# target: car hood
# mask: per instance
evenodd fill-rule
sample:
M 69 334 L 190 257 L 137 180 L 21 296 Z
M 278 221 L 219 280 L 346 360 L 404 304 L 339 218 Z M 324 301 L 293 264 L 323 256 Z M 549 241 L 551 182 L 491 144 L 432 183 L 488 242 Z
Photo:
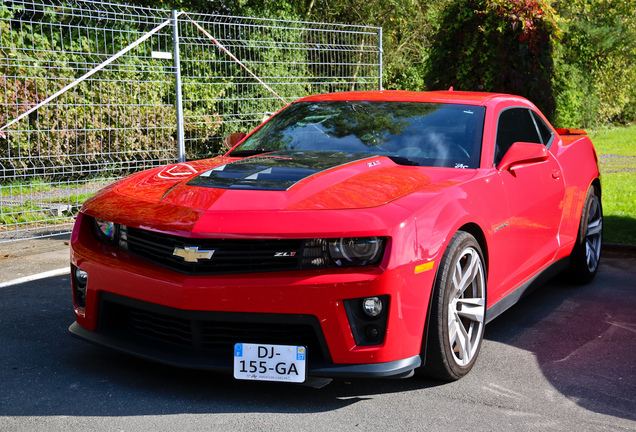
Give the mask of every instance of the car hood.
M 238 159 L 223 157 L 166 166 L 139 173 L 113 184 L 86 202 L 82 210 L 90 215 L 123 223 L 141 226 L 143 220 L 170 230 L 187 231 L 206 214 L 215 214 L 217 219 L 225 214 L 235 218 L 243 212 L 283 212 L 360 209 L 379 207 L 417 191 L 436 193 L 473 177 L 476 170 L 407 166 L 398 164 L 388 157 L 369 154 L 317 152 L 285 152 Z
M 327 152 L 305 152 L 300 151 L 271 154 L 240 159 L 223 157 L 207 160 L 168 166 L 131 177 L 116 188 L 117 193 L 143 200 L 207 210 L 327 210 L 367 208 L 383 205 L 417 190 L 444 182 L 445 187 L 456 183 L 462 172 L 466 175 L 468 171 L 440 168 L 425 169 L 420 167 L 399 165 L 388 157 L 368 154 Z

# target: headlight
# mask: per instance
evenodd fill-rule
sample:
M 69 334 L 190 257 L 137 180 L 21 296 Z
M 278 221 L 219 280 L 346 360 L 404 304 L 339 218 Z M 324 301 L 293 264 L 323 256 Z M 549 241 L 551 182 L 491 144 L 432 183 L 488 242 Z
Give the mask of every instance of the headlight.
M 94 229 L 96 234 L 99 239 L 105 243 L 110 244 L 114 243 L 117 232 L 117 227 L 115 223 L 101 219 L 95 218 L 94 221 Z
M 357 238 L 321 239 L 316 239 L 306 240 L 303 246 L 303 254 L 301 264 L 301 269 L 329 267 L 337 266 L 344 267 L 370 265 L 378 264 L 381 261 L 384 254 L 386 243 L 386 237 L 359 237 Z
M 339 266 L 351 266 L 375 264 L 381 260 L 384 247 L 384 239 L 379 237 L 361 237 L 359 238 L 346 238 L 334 239 L 329 241 L 329 253 L 334 263 Z

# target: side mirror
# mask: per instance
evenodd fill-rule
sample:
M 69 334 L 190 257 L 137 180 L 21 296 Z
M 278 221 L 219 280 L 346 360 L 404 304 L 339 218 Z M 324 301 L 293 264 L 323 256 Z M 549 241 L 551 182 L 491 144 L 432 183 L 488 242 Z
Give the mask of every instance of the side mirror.
M 247 134 L 243 133 L 231 133 L 226 136 L 226 137 L 223 144 L 225 146 L 227 150 L 231 149 L 247 136 Z
M 542 144 L 523 142 L 515 142 L 505 154 L 497 168 L 502 171 L 507 170 L 512 170 L 516 165 L 536 163 L 547 160 L 549 156 L 547 148 Z

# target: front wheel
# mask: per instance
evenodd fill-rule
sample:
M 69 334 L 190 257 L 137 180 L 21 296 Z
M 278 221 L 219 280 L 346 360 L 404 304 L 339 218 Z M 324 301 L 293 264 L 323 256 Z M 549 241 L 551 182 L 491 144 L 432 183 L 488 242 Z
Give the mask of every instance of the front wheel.
M 486 299 L 486 279 L 483 255 L 480 246 L 473 236 L 467 232 L 459 231 L 453 237 L 441 260 L 435 283 L 429 321 L 428 336 L 424 342 L 425 362 L 421 372 L 429 377 L 446 380 L 456 380 L 467 374 L 474 365 L 482 342 L 485 323 Z

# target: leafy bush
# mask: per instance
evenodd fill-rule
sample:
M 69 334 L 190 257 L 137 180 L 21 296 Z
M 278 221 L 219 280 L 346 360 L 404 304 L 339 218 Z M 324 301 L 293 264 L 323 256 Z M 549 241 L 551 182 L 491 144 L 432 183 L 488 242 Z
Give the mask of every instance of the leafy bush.
M 441 16 L 431 49 L 426 72 L 426 79 L 429 89 L 444 89 L 452 86 L 460 90 L 479 90 L 519 94 L 531 100 L 559 127 L 586 127 L 613 122 L 626 123 L 636 120 L 636 45 L 636 9 L 630 0 L 569 0 L 551 2 L 554 9 L 544 0 L 459 0 L 447 5 Z
M 552 84 L 552 77 L 554 72 L 552 35 L 557 31 L 553 12 L 545 2 L 537 0 L 459 0 L 448 5 L 442 14 L 438 32 L 434 38 L 427 64 L 426 77 L 428 89 L 446 89 L 452 86 L 457 90 L 501 92 L 522 95 L 533 101 L 550 119 L 554 115 L 555 107 Z
M 554 2 L 555 8 L 561 17 L 560 22 L 563 32 L 557 52 L 559 67 L 555 81 L 559 96 L 557 115 L 558 124 L 564 127 L 587 127 L 611 122 L 624 123 L 636 120 L 636 37 L 636 10 L 632 0 L 568 0 Z

